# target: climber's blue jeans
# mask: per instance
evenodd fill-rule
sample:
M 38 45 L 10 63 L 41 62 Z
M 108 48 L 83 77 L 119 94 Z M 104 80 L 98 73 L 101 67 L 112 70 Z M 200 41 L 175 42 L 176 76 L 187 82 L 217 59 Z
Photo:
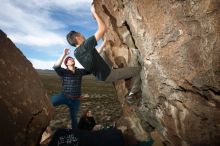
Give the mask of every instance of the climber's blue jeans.
M 55 95 L 54 94 L 51 98 L 51 101 L 54 106 L 56 106 L 64 104 L 68 106 L 70 111 L 70 114 L 72 122 L 72 126 L 73 130 L 75 128 L 77 128 L 77 115 L 79 111 L 80 105 L 80 99 L 72 99 L 65 96 L 63 92 L 60 93 Z

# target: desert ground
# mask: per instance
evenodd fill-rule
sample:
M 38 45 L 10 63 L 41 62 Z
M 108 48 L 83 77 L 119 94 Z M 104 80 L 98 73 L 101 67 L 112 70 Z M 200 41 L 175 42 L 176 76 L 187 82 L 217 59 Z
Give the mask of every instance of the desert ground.
M 106 127 L 111 126 L 113 122 L 119 119 L 122 113 L 119 102 L 117 101 L 116 92 L 112 84 L 101 81 L 96 80 L 94 76 L 90 75 L 88 75 L 83 77 L 82 84 L 82 93 L 83 99 L 82 97 L 81 102 L 80 111 L 78 115 L 78 119 L 79 119 L 83 112 L 87 109 L 91 109 L 95 118 L 96 122 L 99 124 L 101 124 Z M 38 71 L 38 72 L 46 90 L 47 90 L 48 96 L 50 97 L 55 94 L 60 92 L 61 90 L 61 82 L 59 77 L 55 72 L 51 71 Z M 55 107 L 55 113 L 53 119 L 50 123 L 50 126 L 53 131 L 57 129 L 58 128 L 70 128 L 71 126 L 71 122 L 68 107 L 64 105 L 60 105 L 60 106 Z
M 106 82 L 96 80 L 94 76 L 90 75 L 88 75 L 83 77 L 82 84 L 82 96 L 80 110 L 78 116 L 78 121 L 82 113 L 87 109 L 93 110 L 92 111 L 94 116 L 97 124 L 100 124 L 107 128 L 107 127 L 112 126 L 113 122 L 117 121 L 121 116 L 122 112 L 121 106 L 120 105 L 117 99 L 116 91 L 111 83 L 104 83 Z M 55 111 L 54 116 L 49 125 L 53 133 L 56 129 L 61 128 L 71 128 L 71 121 L 68 107 L 64 105 L 59 105 L 61 106 L 54 107 Z M 61 82 L 59 76 L 53 71 L 44 71 L 40 70 L 42 71 L 38 71 L 39 74 L 44 86 L 47 91 L 49 97 L 61 91 Z M 153 146 L 163 146 L 160 139 L 159 138 L 158 134 L 157 134 L 153 132 L 152 135 L 154 142 Z

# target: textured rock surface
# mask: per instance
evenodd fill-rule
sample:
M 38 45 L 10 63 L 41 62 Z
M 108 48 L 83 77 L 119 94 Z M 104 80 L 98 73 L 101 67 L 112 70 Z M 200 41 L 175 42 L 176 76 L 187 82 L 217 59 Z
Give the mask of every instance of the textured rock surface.
M 129 121 L 137 139 L 141 140 L 147 137 L 146 131 L 150 130 L 149 125 L 155 128 L 168 145 L 178 146 L 197 145 L 220 145 L 220 0 L 110 0 L 95 0 L 95 6 L 108 27 L 106 38 L 108 42 L 105 53 L 110 59 L 114 63 L 120 67 L 125 66 L 133 66 L 138 64 L 137 60 L 142 67 L 141 76 L 142 83 L 141 84 L 142 93 L 139 102 L 134 105 L 128 105 L 125 101 L 125 96 L 128 92 L 128 88 L 125 81 L 118 81 L 115 85 L 118 95 L 119 100 L 122 104 L 125 118 Z
M 1 116 L 0 125 L 0 146 L 35 146 L 39 141 L 44 130 L 49 123 L 50 118 L 51 120 L 52 107 L 49 101 L 46 93 L 43 88 L 42 84 L 39 78 L 37 73 L 32 66 L 32 65 L 23 55 L 19 50 L 7 37 L 0 29 L 0 94 L 0 118 Z

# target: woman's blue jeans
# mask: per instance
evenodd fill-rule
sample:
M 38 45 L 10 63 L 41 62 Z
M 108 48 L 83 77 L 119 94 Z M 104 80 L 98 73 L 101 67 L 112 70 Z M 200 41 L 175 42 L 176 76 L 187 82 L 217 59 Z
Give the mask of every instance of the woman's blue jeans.
M 73 130 L 75 128 L 77 128 L 77 115 L 79 111 L 80 105 L 80 99 L 72 99 L 65 96 L 63 92 L 59 92 L 61 93 L 51 96 L 51 101 L 54 106 L 56 106 L 64 104 L 68 106 L 70 111 L 70 114 L 72 122 L 72 126 Z

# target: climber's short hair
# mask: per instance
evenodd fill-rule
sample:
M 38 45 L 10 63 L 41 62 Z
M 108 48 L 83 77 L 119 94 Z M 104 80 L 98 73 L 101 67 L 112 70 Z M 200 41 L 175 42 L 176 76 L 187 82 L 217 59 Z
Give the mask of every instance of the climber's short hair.
M 75 31 L 71 31 L 67 34 L 66 38 L 68 43 L 72 46 L 76 47 L 77 43 L 76 39 L 75 38 L 78 34 L 79 36 L 79 33 Z

